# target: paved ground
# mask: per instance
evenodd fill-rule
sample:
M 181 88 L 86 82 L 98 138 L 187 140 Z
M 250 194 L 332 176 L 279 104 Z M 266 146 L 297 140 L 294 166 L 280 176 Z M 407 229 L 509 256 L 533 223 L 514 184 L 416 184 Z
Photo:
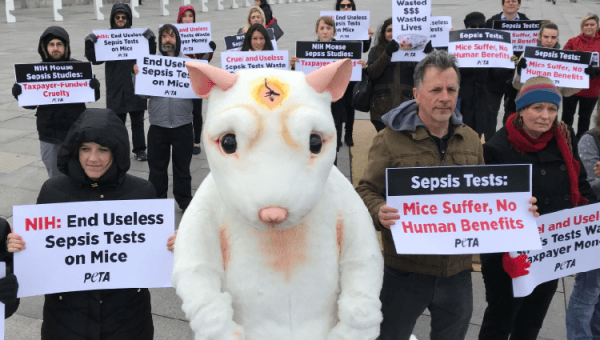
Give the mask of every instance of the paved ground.
M 37 45 L 40 33 L 47 27 L 53 25 L 63 26 L 71 35 L 72 57 L 83 60 L 83 38 L 94 29 L 108 29 L 108 22 L 95 20 L 92 5 L 67 7 L 60 11 L 64 18 L 64 22 L 53 22 L 52 9 L 18 9 L 12 13 L 17 17 L 17 23 L 6 24 L 4 9 L 0 14 L 0 30 L 2 37 L 0 48 L 0 193 L 0 215 L 12 222 L 12 205 L 34 204 L 42 183 L 48 178 L 43 164 L 40 159 L 39 144 L 33 112 L 18 107 L 10 92 L 14 79 L 13 63 L 38 63 Z M 311 40 L 315 38 L 313 26 L 321 10 L 332 10 L 335 3 L 331 1 L 323 1 L 272 5 L 274 15 L 278 18 L 285 35 L 278 43 L 280 49 L 288 49 L 292 54 L 296 40 Z M 577 3 L 559 0 L 555 6 L 543 0 L 523 0 L 521 11 L 533 19 L 552 19 L 560 27 L 560 43 L 564 44 L 568 38 L 578 34 L 580 17 L 588 12 L 600 12 L 600 4 L 590 0 L 581 0 Z M 172 289 L 152 289 L 152 298 L 156 339 L 192 339 L 191 333 L 180 306 L 181 302 Z M 6 339 L 39 339 L 42 314 L 43 297 L 22 298 L 20 309 L 6 323 Z M 247 12 L 245 8 L 216 11 L 216 1 L 212 0 L 208 3 L 210 12 L 198 14 L 198 20 L 211 21 L 214 39 L 218 46 L 218 52 L 223 50 L 223 37 L 235 33 L 244 23 Z M 501 11 L 500 0 L 440 0 L 433 3 L 433 15 L 452 15 L 455 29 L 463 28 L 463 18 L 469 12 L 477 10 L 489 16 Z M 565 307 L 573 285 L 573 277 L 567 277 L 560 284 L 539 339 L 565 339 L 565 328 L 564 323 Z M 167 6 L 171 16 L 160 16 L 158 0 L 145 0 L 144 5 L 137 8 L 141 18 L 134 20 L 135 27 L 149 27 L 156 31 L 159 24 L 175 22 L 179 0 Z M 480 273 L 473 273 L 475 307 L 467 339 L 476 339 L 486 305 L 484 288 Z M 376 29 L 391 13 L 389 0 L 356 0 L 359 10 L 371 10 L 371 28 Z M 209 171 L 205 155 L 193 157 L 192 168 L 193 187 L 197 188 Z M 420 339 L 428 339 L 430 318 L 426 312 L 418 321 L 414 333 Z M 339 153 L 339 166 L 346 176 L 350 176 L 348 150 L 345 146 Z M 148 174 L 147 164 L 133 160 L 130 173 L 146 179 Z M 88 107 L 104 107 L 104 73 L 103 66 L 93 68 L 102 85 L 102 99 Z M 220 57 L 217 52 L 211 64 L 220 66 Z M 106 5 L 101 11 L 108 17 L 111 5 Z M 367 114 L 359 114 L 359 119 L 369 119 Z M 224 6 L 229 7 L 231 2 L 223 0 Z M 177 223 L 182 215 L 177 210 Z M 0 0 L 0 7 L 4 8 L 4 0 Z M 198 8 L 198 0 L 192 4 Z M 237 0 L 240 6 L 244 0 Z

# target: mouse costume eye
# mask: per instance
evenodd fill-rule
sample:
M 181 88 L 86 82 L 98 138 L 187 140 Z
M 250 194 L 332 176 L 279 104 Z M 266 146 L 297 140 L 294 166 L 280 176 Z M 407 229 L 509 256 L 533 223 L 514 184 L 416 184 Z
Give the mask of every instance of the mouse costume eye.
M 321 152 L 322 146 L 323 145 L 321 136 L 314 133 L 310 135 L 309 146 L 310 152 L 314 154 L 317 154 Z
M 237 145 L 235 134 L 226 134 L 221 140 L 221 146 L 224 152 L 228 154 L 236 153 Z

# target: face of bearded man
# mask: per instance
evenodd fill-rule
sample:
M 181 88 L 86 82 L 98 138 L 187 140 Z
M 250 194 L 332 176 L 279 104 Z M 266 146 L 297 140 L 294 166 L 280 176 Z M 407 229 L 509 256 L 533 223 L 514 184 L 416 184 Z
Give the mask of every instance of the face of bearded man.
M 58 60 L 62 59 L 65 53 L 65 44 L 59 39 L 53 39 L 48 43 L 47 47 L 47 51 L 49 56 L 54 60 Z
M 172 31 L 168 32 L 164 32 L 161 37 L 161 39 L 162 51 L 167 52 L 174 52 L 175 50 L 176 40 L 175 33 Z

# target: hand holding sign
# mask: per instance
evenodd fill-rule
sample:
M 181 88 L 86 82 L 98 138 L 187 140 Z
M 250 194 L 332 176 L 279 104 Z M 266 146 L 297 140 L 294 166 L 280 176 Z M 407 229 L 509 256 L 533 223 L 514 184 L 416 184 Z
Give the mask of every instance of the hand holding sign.
M 395 225 L 395 224 L 394 220 L 398 220 L 400 219 L 400 215 L 398 215 L 398 209 L 390 207 L 386 205 L 384 205 L 380 207 L 378 214 L 380 224 L 384 227 L 388 229 L 393 225 Z
M 7 239 L 7 248 L 8 252 L 18 252 L 22 250 L 26 249 L 26 245 L 21 236 L 17 234 L 11 232 L 8 236 Z
M 516 257 L 512 258 L 508 252 L 503 255 L 503 267 L 506 273 L 513 279 L 529 274 L 528 268 L 531 266 L 531 263 L 527 262 L 527 256 L 523 254 Z

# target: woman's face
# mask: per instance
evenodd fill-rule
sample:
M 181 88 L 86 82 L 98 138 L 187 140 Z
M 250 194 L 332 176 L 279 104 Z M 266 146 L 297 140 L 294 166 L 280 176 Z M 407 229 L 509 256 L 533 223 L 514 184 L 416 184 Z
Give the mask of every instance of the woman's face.
M 340 4 L 340 11 L 352 11 L 352 7 L 351 2 L 350 0 L 342 0 Z
M 322 20 L 320 20 L 317 28 L 317 32 L 316 32 L 319 38 L 319 41 L 325 41 L 323 42 L 331 41 L 333 37 L 333 27 L 328 25 Z
M 598 30 L 598 24 L 595 20 L 591 19 L 586 21 L 585 21 L 582 28 L 582 32 L 585 36 L 592 37 L 595 35 Z
M 181 22 L 184 23 L 194 23 L 195 20 L 193 12 L 190 10 L 186 10 L 183 14 L 181 18 Z
M 386 42 L 390 42 L 392 40 L 393 36 L 392 26 L 390 23 L 385 29 L 385 36 Z
M 79 161 L 86 175 L 93 180 L 97 180 L 109 169 L 113 162 L 112 154 L 109 148 L 100 145 L 94 142 L 87 142 L 80 145 L 79 150 Z
M 258 11 L 255 11 L 251 13 L 250 18 L 250 25 L 255 24 L 264 24 L 262 18 L 262 17 Z
M 251 41 L 251 47 L 253 51 L 262 51 L 264 47 L 265 43 L 265 39 L 262 33 L 258 31 L 254 31 L 252 34 Z
M 522 110 L 521 114 L 523 121 L 523 129 L 530 137 L 537 138 L 543 133 L 550 130 L 551 127 L 557 116 L 557 107 L 555 104 L 543 102 L 533 104 Z
M 553 48 L 556 44 L 558 41 L 558 30 L 548 28 L 544 28 L 539 38 L 540 41 L 543 46 L 549 48 Z
M 261 0 L 255 0 L 255 5 L 260 7 L 261 3 Z

